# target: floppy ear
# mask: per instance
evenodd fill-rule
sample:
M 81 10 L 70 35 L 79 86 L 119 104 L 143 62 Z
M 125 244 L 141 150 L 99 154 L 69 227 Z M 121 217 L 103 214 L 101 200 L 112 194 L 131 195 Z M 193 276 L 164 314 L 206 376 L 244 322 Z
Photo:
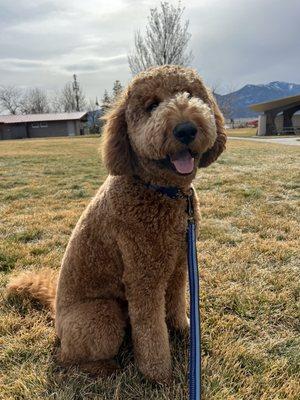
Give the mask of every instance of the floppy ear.
M 105 166 L 111 175 L 124 175 L 133 173 L 133 157 L 134 159 L 133 151 L 130 144 L 127 131 L 127 125 L 125 116 L 126 108 L 125 94 L 112 107 L 102 119 L 106 121 L 103 132 L 102 152 L 102 156 Z
M 213 163 L 225 149 L 226 142 L 227 138 L 225 130 L 224 119 L 222 114 L 215 100 L 212 95 L 209 95 L 212 110 L 214 114 L 217 132 L 217 136 L 213 147 L 206 151 L 202 156 L 199 162 L 199 167 L 201 168 L 206 167 Z

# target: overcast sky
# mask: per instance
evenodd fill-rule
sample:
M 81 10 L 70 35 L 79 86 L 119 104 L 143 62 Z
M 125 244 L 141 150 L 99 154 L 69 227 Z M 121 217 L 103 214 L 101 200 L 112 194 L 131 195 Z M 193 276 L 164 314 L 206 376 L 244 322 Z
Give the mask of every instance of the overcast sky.
M 0 84 L 11 84 L 21 86 L 36 86 L 51 90 L 59 89 L 77 73 L 79 81 L 88 97 L 101 97 L 105 88 L 110 90 L 115 79 L 119 79 L 124 85 L 131 78 L 127 61 L 127 55 L 133 44 L 134 31 L 139 28 L 143 31 L 146 24 L 150 6 L 160 4 L 155 0 L 20 0 L 14 2 L 10 0 L 0 0 Z M 192 36 L 190 46 L 194 54 L 193 65 L 203 77 L 207 84 L 222 86 L 224 91 L 228 88 L 238 88 L 248 83 L 264 83 L 277 80 L 300 83 L 300 0 L 187 0 L 182 2 L 186 8 L 184 17 L 190 21 L 190 32 Z

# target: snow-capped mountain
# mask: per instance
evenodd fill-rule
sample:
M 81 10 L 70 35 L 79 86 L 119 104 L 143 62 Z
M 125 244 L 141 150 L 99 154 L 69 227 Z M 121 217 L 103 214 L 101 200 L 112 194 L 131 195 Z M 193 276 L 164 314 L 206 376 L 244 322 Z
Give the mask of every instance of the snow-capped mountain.
M 249 105 L 257 103 L 269 101 L 288 96 L 299 95 L 300 93 L 300 84 L 291 83 L 276 81 L 265 84 L 256 85 L 248 84 L 236 91 L 223 95 L 216 94 L 215 96 L 219 104 L 223 110 L 224 114 L 229 114 L 233 118 L 244 118 L 257 116 L 258 114 L 249 109 Z

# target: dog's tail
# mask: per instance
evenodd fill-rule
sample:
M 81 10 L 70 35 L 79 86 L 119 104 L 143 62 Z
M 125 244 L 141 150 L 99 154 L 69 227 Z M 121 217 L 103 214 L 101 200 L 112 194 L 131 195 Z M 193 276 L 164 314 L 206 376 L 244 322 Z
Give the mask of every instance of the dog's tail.
M 32 298 L 37 300 L 45 306 L 50 309 L 52 315 L 56 314 L 55 313 L 55 301 L 56 295 L 58 274 L 57 271 L 49 270 L 45 269 L 37 272 L 34 271 L 21 273 L 21 274 L 11 279 L 7 286 L 7 291 L 9 295 L 15 294 L 23 296 L 29 296 Z

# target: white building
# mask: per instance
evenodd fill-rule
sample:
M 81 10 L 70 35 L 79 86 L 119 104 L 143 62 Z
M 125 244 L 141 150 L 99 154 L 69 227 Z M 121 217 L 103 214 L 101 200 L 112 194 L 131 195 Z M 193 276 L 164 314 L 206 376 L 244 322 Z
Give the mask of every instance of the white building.
M 249 107 L 254 111 L 264 113 L 259 116 L 258 131 L 259 136 L 282 134 L 300 134 L 300 93 L 299 95 L 286 97 L 267 102 L 254 104 Z

